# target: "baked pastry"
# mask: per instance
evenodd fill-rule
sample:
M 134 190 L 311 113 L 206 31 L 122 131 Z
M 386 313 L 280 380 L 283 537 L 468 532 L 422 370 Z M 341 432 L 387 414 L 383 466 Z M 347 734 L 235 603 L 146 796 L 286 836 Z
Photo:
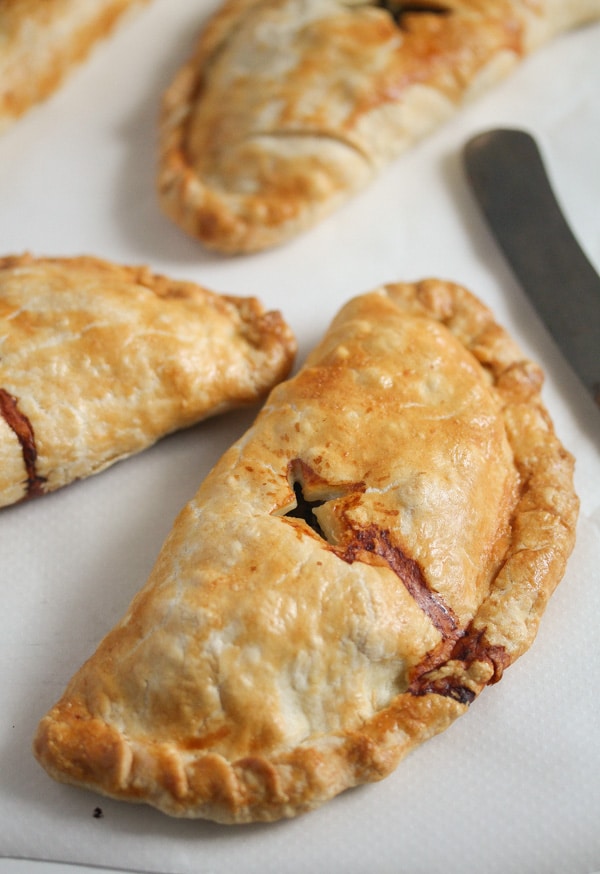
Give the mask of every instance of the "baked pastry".
M 180 71 L 164 96 L 161 120 L 158 189 L 162 208 L 176 223 L 209 247 L 226 252 L 249 252 L 279 244 L 314 224 L 369 182 L 383 166 L 452 114 L 456 108 L 507 74 L 520 58 L 559 31 L 600 16 L 600 0 L 420 0 L 410 3 L 388 0 L 228 0 L 203 31 L 193 55 Z
M 387 286 L 347 303 L 299 374 L 275 388 L 252 428 L 223 456 L 176 521 L 145 587 L 40 724 L 34 754 L 53 777 L 123 799 L 147 802 L 172 815 L 208 818 L 227 823 L 277 819 L 310 810 L 348 787 L 385 777 L 412 747 L 445 728 L 532 643 L 545 603 L 562 575 L 573 544 L 578 504 L 572 481 L 573 462 L 556 437 L 540 398 L 541 370 L 522 356 L 485 307 L 463 289 L 440 280 Z
M 114 462 L 147 447 L 166 434 L 232 407 L 255 402 L 290 371 L 296 340 L 278 312 L 266 312 L 256 299 L 221 296 L 193 284 L 154 275 L 145 267 L 126 267 L 89 257 L 66 259 L 23 256 L 0 258 L 0 507 L 26 498 L 54 490 L 74 480 L 96 473 Z
M 66 75 L 85 59 L 96 42 L 110 33 L 120 18 L 133 7 L 139 6 L 148 0 L 33 0 L 0 0 L 0 132 L 32 106 L 46 98 L 59 87 Z

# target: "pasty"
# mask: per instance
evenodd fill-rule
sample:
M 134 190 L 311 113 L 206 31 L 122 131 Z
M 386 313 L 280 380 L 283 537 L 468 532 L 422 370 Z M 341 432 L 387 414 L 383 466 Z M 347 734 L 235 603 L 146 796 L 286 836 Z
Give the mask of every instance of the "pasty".
M 452 114 L 456 108 L 500 79 L 526 54 L 561 31 L 600 16 L 600 0 L 419 0 L 407 3 L 396 0 L 228 0 L 205 27 L 192 57 L 182 68 L 164 96 L 160 130 L 159 195 L 164 211 L 178 224 L 209 247 L 226 252 L 253 251 L 276 245 L 314 224 L 367 183 L 388 162 Z
M 523 357 L 486 308 L 462 288 L 439 280 L 386 286 L 347 303 L 298 375 L 274 389 L 252 428 L 226 452 L 177 519 L 144 588 L 40 724 L 35 742 L 36 757 L 53 777 L 123 799 L 146 802 L 172 815 L 236 823 L 287 817 L 310 810 L 350 786 L 386 777 L 412 747 L 450 725 L 531 644 L 548 598 L 561 577 L 572 546 L 579 503 L 573 490 L 573 461 L 558 440 L 540 398 L 541 370 Z
M 125 267 L 88 257 L 68 259 L 35 259 L 27 255 L 0 259 L 0 506 L 56 489 L 76 479 L 96 473 L 121 458 L 145 448 L 167 433 L 229 408 L 257 401 L 289 373 L 295 350 L 294 336 L 277 312 L 265 312 L 257 299 L 220 296 L 196 285 L 154 275 L 146 267 Z
M 55 91 L 72 68 L 84 60 L 96 42 L 110 33 L 119 19 L 133 7 L 139 6 L 148 0 L 0 0 L 0 132 L 33 105 L 43 100 Z

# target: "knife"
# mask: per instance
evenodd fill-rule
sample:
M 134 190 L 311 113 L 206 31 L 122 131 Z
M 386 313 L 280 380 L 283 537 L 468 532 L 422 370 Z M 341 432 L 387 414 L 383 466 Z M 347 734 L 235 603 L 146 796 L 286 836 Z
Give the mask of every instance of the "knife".
M 463 150 L 466 173 L 480 207 L 517 278 L 564 355 L 600 408 L 600 277 L 582 250 L 564 217 L 548 177 L 541 154 L 533 137 L 524 130 L 498 129 L 482 133 L 469 140 Z

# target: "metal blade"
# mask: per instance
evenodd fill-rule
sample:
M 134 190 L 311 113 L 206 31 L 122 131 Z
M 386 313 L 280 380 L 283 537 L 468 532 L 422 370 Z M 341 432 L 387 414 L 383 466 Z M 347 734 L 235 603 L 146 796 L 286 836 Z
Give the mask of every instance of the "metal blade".
M 565 356 L 600 407 L 600 278 L 582 250 L 565 219 L 550 183 L 537 144 L 531 135 L 521 130 L 497 129 L 478 135 L 466 144 L 464 154 L 467 175 L 483 213 L 517 278 Z

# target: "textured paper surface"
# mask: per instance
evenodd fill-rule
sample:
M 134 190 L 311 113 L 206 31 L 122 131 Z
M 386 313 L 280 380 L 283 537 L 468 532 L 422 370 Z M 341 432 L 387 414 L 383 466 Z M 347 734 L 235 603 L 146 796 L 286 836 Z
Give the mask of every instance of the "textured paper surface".
M 344 301 L 383 282 L 437 276 L 464 283 L 483 299 L 548 374 L 544 396 L 563 442 L 577 457 L 576 484 L 583 503 L 577 545 L 566 576 L 550 604 L 533 648 L 476 702 L 464 718 L 413 754 L 386 781 L 346 793 L 312 815 L 275 825 L 226 828 L 200 822 L 175 821 L 147 808 L 116 803 L 51 781 L 33 759 L 29 746 L 38 721 L 143 583 L 176 514 L 223 451 L 250 424 L 254 411 L 228 415 L 169 438 L 147 452 L 55 495 L 0 512 L 0 854 L 176 874 L 276 874 L 316 871 L 385 874 L 478 871 L 488 874 L 587 874 L 600 868 L 600 706 L 596 687 L 600 664 L 600 417 L 532 310 L 483 225 L 465 180 L 459 151 L 468 137 L 495 125 L 525 127 L 537 135 L 568 217 L 592 261 L 600 268 L 598 147 L 600 143 L 600 26 L 565 35 L 529 60 L 507 81 L 394 164 L 368 190 L 314 230 L 281 249 L 246 258 L 225 259 L 205 252 L 160 214 L 154 192 L 158 96 L 185 55 L 210 7 L 184 0 L 156 0 L 148 10 L 128 23 L 55 97 L 0 138 L 0 246 L 3 254 L 29 250 L 38 255 L 93 254 L 202 282 L 217 291 L 259 295 L 268 306 L 281 308 L 299 337 L 301 361 Z

